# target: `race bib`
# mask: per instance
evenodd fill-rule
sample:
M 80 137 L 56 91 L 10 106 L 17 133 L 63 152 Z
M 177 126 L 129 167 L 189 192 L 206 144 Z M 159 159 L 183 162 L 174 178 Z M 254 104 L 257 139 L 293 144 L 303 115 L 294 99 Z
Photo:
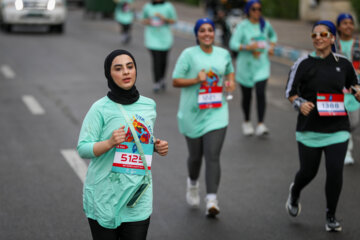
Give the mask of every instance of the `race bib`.
M 124 142 L 117 146 L 113 163 L 112 167 L 112 171 L 115 172 L 136 175 L 146 175 L 146 172 L 136 145 L 134 142 Z M 152 157 L 154 148 L 154 144 L 145 144 L 141 143 L 142 147 L 143 148 L 149 172 L 151 169 Z
M 344 106 L 344 94 L 330 94 L 318 93 L 317 96 L 317 108 L 320 116 L 345 116 L 348 114 L 347 113 Z
M 155 16 L 150 19 L 150 24 L 153 26 L 158 27 L 164 25 L 164 23 L 161 19 L 161 18 Z
M 198 100 L 199 108 L 201 109 L 220 108 L 222 105 L 222 101 L 223 87 L 221 86 L 215 86 L 211 87 L 207 86 L 201 86 L 199 91 Z

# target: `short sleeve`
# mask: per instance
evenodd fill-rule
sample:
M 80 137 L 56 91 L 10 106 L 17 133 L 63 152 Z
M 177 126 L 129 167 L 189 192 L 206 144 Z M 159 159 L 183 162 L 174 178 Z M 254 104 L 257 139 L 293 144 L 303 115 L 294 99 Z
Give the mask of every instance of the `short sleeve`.
M 275 43 L 277 42 L 277 35 L 275 31 L 270 23 L 270 22 L 267 21 L 266 23 L 268 26 L 268 30 L 267 34 L 270 42 Z
M 88 112 L 85 117 L 82 125 L 78 141 L 78 145 L 77 148 L 79 155 L 83 158 L 91 158 L 95 157 L 94 153 L 93 152 L 93 147 L 96 142 L 100 141 L 100 137 L 102 132 L 102 130 L 104 123 L 102 115 L 94 105 L 93 105 Z
M 230 54 L 227 50 L 226 52 L 226 64 L 225 75 L 227 75 L 234 72 L 234 68 L 232 63 L 232 59 Z
M 173 79 L 180 78 L 187 78 L 188 74 L 188 73 L 190 70 L 190 64 L 191 64 L 189 55 L 187 49 L 185 49 L 181 54 L 178 59 L 175 65 L 175 67 L 172 76 Z
M 345 59 L 347 67 L 346 82 L 346 88 L 350 88 L 350 86 L 354 85 L 359 84 L 359 79 L 355 70 L 352 64 L 349 60 Z
M 238 52 L 241 44 L 243 44 L 242 41 L 243 36 L 242 25 L 240 24 L 239 23 L 236 27 L 235 31 L 232 35 L 230 39 L 229 46 L 231 50 Z
M 177 19 L 177 15 L 176 11 L 174 7 L 170 2 L 169 4 L 169 12 L 168 10 L 169 15 L 168 18 L 169 18 L 176 21 Z
M 148 10 L 149 6 L 148 4 L 145 4 L 142 10 L 142 19 L 148 19 L 150 17 L 149 14 Z

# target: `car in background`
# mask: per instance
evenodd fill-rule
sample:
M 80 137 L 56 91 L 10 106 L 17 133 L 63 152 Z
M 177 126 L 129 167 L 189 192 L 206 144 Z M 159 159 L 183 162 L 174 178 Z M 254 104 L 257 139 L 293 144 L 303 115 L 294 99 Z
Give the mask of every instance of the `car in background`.
M 0 21 L 3 29 L 8 32 L 12 31 L 13 25 L 47 25 L 51 31 L 62 33 L 64 30 L 67 13 L 65 0 L 0 0 Z

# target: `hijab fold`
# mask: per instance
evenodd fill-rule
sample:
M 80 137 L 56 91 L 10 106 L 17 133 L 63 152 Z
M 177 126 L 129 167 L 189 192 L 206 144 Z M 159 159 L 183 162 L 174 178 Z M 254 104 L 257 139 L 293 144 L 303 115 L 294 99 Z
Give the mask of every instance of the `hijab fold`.
M 105 77 L 106 77 L 108 82 L 108 86 L 110 90 L 107 95 L 111 100 L 115 102 L 120 104 L 127 105 L 134 103 L 139 99 L 140 95 L 134 83 L 131 89 L 127 90 L 124 89 L 118 86 L 112 78 L 111 75 L 111 68 L 113 60 L 118 56 L 122 55 L 124 54 L 128 56 L 133 60 L 136 71 L 136 77 L 137 75 L 137 69 L 136 62 L 134 58 L 131 53 L 125 50 L 119 49 L 112 51 L 106 58 L 104 63 L 104 67 Z M 136 83 L 136 78 L 135 81 Z
M 261 5 L 261 1 L 259 0 L 251 0 L 247 2 L 244 9 L 245 14 L 249 17 L 249 12 L 253 4 L 258 3 Z M 265 19 L 262 17 L 260 17 L 259 21 L 260 25 L 260 29 L 262 33 L 263 32 L 265 27 Z

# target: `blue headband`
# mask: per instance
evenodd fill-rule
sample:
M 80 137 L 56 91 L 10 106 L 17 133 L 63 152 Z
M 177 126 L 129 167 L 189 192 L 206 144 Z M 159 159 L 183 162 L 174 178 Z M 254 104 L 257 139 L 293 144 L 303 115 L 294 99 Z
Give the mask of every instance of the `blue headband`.
M 198 31 L 203 24 L 210 24 L 213 28 L 214 32 L 215 30 L 215 25 L 213 21 L 211 19 L 207 18 L 200 18 L 202 19 L 198 19 L 196 23 L 195 22 L 194 31 L 196 38 L 197 44 L 198 42 L 197 38 L 198 36 Z
M 316 26 L 321 25 L 325 25 L 336 39 L 336 27 L 334 23 L 330 21 L 326 20 L 322 20 L 317 22 L 313 25 L 313 30 Z M 336 52 L 336 49 L 335 44 L 332 44 L 332 51 L 335 52 Z
M 245 14 L 249 15 L 249 11 L 253 4 L 257 3 L 261 4 L 260 0 L 251 0 L 247 2 L 244 9 Z
M 353 16 L 350 14 L 346 13 L 342 13 L 338 16 L 337 21 L 337 26 L 339 26 L 341 22 L 342 21 L 346 19 L 352 19 L 350 20 L 354 21 Z

